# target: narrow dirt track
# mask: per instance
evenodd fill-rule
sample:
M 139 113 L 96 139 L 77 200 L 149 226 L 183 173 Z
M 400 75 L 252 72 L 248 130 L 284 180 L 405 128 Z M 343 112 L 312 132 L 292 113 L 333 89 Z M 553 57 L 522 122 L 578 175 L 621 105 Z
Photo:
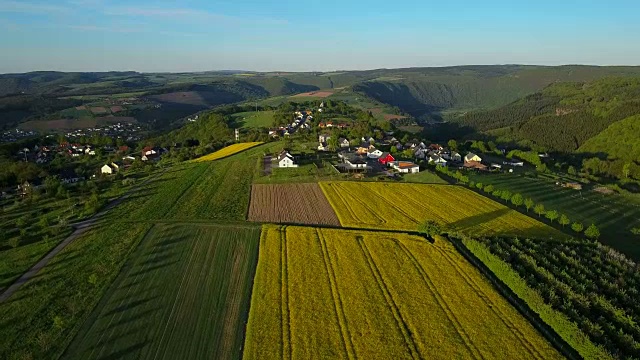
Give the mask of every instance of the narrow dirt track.
M 36 276 L 36 274 L 50 262 L 52 258 L 56 256 L 60 252 L 67 246 L 87 231 L 103 216 L 109 211 L 133 194 L 146 184 L 158 176 L 154 176 L 148 179 L 131 189 L 125 194 L 118 198 L 112 201 L 102 210 L 89 219 L 72 225 L 76 230 L 65 239 L 33 266 L 21 276 L 0 295 L 0 304 L 4 302 L 16 292 L 24 284 Z M 163 174 L 167 170 L 164 170 L 159 176 Z

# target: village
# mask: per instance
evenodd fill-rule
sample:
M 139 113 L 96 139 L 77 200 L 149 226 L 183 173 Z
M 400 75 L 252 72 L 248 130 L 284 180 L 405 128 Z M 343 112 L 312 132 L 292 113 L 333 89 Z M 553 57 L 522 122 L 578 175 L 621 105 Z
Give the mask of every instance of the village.
M 370 135 L 350 140 L 344 135 L 351 125 L 348 121 L 320 121 L 313 125 L 313 110 L 298 110 L 294 112 L 295 121 L 288 126 L 269 130 L 269 135 L 274 138 L 288 138 L 298 130 L 304 129 L 318 133 L 315 156 L 329 162 L 338 172 L 358 174 L 357 177 L 383 175 L 392 177 L 417 173 L 429 167 L 450 167 L 461 170 L 478 171 L 500 171 L 513 172 L 515 168 L 524 167 L 524 162 L 518 159 L 502 159 L 495 156 L 484 158 L 473 152 L 462 153 L 436 143 L 429 143 L 418 138 L 402 141 L 394 136 L 395 132 L 374 128 Z M 272 167 L 283 168 L 296 168 L 311 156 L 307 153 L 299 154 L 289 149 L 285 149 L 281 153 L 269 158 Z M 315 111 L 321 114 L 324 109 L 324 101 Z

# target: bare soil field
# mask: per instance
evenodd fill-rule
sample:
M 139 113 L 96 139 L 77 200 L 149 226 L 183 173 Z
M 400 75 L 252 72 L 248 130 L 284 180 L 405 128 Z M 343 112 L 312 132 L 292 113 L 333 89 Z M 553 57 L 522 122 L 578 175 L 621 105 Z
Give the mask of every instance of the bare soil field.
M 310 92 L 298 94 L 297 94 L 292 97 L 317 97 L 324 98 L 333 95 L 333 92 L 329 91 L 313 91 L 315 92 Z
M 340 227 L 340 221 L 317 183 L 309 184 L 254 184 L 252 188 L 251 199 L 248 216 L 249 221 L 281 223 L 312 224 L 334 225 Z
M 110 109 L 112 113 L 115 113 L 120 112 L 124 110 L 123 107 L 119 106 L 112 106 Z
M 90 109 L 93 114 L 106 114 L 108 112 L 106 108 L 104 107 L 93 107 Z

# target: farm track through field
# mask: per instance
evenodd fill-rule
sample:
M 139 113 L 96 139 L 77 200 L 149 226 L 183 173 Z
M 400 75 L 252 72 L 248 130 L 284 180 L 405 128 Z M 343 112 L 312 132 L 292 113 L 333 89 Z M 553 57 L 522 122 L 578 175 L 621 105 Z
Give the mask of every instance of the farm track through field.
M 456 330 L 456 331 L 474 359 L 485 359 L 482 353 L 475 345 L 452 310 L 438 291 L 437 288 L 426 271 L 418 261 L 412 252 L 400 241 L 396 239 L 396 243 L 402 251 L 409 259 L 418 271 L 423 281 L 426 286 L 434 296 L 438 304 L 444 311 L 452 325 Z
M 537 359 L 544 359 L 544 357 L 527 338 L 520 330 L 517 325 L 512 322 L 508 316 L 502 312 L 497 304 L 487 296 L 474 280 L 465 272 L 461 268 L 458 262 L 452 259 L 446 250 L 440 249 L 436 249 L 449 263 L 479 297 L 483 301 L 487 304 L 488 308 L 503 322 L 505 326 L 515 334 L 525 349 L 530 352 L 533 357 Z
M 357 355 L 355 352 L 353 343 L 350 335 L 342 301 L 337 285 L 337 278 L 333 267 L 330 260 L 330 257 L 325 238 L 320 229 L 316 229 L 316 236 L 322 248 L 322 256 L 328 279 L 331 288 L 332 298 L 341 332 L 341 336 L 345 352 L 349 359 L 357 359 Z
M 378 285 L 379 289 L 384 296 L 388 306 L 392 313 L 396 321 L 396 325 L 403 335 L 407 347 L 413 359 L 422 359 L 422 357 L 418 350 L 414 339 L 412 338 L 411 333 L 407 324 L 403 318 L 398 306 L 384 281 L 379 269 L 371 255 L 362 237 L 356 237 L 356 240 L 366 260 L 370 270 Z

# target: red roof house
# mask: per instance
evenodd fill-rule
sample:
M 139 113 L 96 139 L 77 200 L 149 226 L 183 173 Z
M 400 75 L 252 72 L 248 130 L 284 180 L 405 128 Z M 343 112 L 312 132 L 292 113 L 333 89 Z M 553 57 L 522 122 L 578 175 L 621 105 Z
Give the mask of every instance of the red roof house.
M 383 153 L 378 159 L 379 162 L 384 165 L 389 164 L 387 163 L 391 162 L 395 161 L 395 158 L 389 153 Z

